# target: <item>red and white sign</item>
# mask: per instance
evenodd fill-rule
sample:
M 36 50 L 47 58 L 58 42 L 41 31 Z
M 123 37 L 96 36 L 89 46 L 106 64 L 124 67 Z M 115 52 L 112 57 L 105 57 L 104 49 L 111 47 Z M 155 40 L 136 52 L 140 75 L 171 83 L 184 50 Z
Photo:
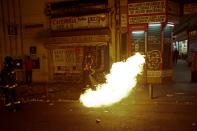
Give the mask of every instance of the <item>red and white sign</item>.
M 147 2 L 139 3 L 134 3 L 128 4 L 128 15 L 137 15 L 150 14 L 165 13 L 165 2 L 164 0 L 162 1 Z
M 165 0 L 161 0 L 159 1 L 150 2 L 136 3 L 132 3 L 128 4 L 128 12 L 129 18 L 128 23 L 131 24 L 141 24 L 153 22 L 165 22 L 166 20 L 166 4 Z
M 62 31 L 76 29 L 94 28 L 100 28 L 107 27 L 108 25 L 108 19 L 107 14 L 97 14 L 95 15 L 79 16 L 68 17 L 52 18 L 51 21 L 51 29 L 55 31 Z
M 141 16 L 129 17 L 129 24 L 140 24 L 154 22 L 165 22 L 166 18 L 166 15 L 151 15 L 149 16 Z

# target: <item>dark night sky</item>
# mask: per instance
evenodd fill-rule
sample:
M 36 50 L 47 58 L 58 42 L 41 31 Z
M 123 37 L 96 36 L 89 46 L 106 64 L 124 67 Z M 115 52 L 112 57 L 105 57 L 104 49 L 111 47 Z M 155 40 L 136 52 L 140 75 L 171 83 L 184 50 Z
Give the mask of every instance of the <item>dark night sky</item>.
M 52 5 L 52 8 L 55 7 L 53 8 L 60 7 L 63 5 L 66 6 L 70 6 L 75 5 L 79 3 L 85 3 L 83 4 L 88 3 L 93 3 L 91 2 L 96 3 L 106 3 L 109 1 L 107 0 L 71 0 L 69 3 L 68 0 L 64 0 L 66 1 L 59 2 Z M 180 4 L 189 3 L 197 3 L 197 0 L 169 0 L 172 1 L 179 2 Z M 138 2 L 138 0 L 127 0 L 130 1 L 134 2 L 134 1 Z M 151 1 L 155 1 L 157 0 L 153 0 Z M 150 0 L 146 0 L 148 1 L 150 1 Z M 145 0 L 143 0 L 145 1 L 147 1 Z
M 182 3 L 180 4 L 189 3 L 197 3 L 197 0 L 173 0 L 171 1 L 176 1 Z

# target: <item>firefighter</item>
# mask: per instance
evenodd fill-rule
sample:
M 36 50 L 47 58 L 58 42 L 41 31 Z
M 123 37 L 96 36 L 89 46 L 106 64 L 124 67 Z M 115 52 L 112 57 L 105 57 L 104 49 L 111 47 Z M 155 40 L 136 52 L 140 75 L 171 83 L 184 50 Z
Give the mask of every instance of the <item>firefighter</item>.
M 7 56 L 6 58 L 5 56 L 4 62 L 4 66 L 1 72 L 1 82 L 2 86 L 1 87 L 3 92 L 5 96 L 5 104 L 4 106 L 6 111 L 13 111 L 20 110 L 19 103 L 20 105 L 20 101 L 18 101 L 16 94 L 16 89 L 17 85 L 16 80 L 16 75 L 14 69 L 14 63 L 12 57 Z

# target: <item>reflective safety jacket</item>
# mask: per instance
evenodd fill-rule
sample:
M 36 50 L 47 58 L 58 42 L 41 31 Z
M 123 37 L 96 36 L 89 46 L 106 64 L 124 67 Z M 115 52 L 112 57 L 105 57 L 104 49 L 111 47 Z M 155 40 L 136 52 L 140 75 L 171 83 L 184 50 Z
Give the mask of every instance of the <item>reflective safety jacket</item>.
M 17 85 L 16 82 L 16 74 L 14 70 L 14 69 L 8 67 L 4 67 L 2 71 L 1 72 L 1 87 L 6 88 L 12 88 L 16 86 Z

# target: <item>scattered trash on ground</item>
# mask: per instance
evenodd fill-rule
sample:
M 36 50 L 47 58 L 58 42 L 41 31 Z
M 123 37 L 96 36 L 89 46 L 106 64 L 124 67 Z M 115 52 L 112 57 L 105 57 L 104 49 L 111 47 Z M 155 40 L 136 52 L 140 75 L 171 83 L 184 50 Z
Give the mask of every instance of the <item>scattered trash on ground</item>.
M 169 97 L 173 97 L 173 94 L 168 94 L 165 96 Z
M 96 123 L 100 123 L 102 121 L 100 119 L 96 119 Z
M 184 102 L 187 104 L 192 104 L 192 102 Z
M 50 106 L 53 106 L 55 104 L 53 103 L 49 103 Z
M 174 94 L 180 95 L 184 95 L 186 93 L 178 92 Z

